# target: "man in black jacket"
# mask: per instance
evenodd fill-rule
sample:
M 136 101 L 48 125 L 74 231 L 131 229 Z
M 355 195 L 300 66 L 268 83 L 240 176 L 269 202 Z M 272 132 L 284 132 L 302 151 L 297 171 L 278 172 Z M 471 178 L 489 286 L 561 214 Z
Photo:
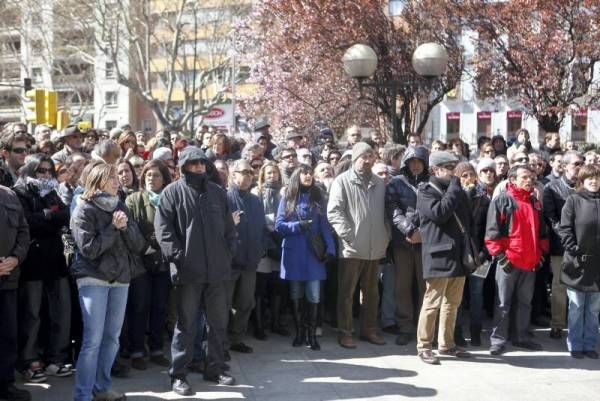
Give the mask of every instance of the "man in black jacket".
M 564 172 L 561 177 L 548 183 L 544 188 L 543 199 L 543 213 L 550 232 L 550 247 L 551 257 L 550 261 L 552 272 L 551 311 L 552 316 L 551 323 L 550 338 L 559 339 L 562 337 L 562 330 L 566 328 L 567 314 L 567 299 L 566 288 L 560 281 L 560 271 L 564 252 L 558 232 L 560 224 L 562 210 L 568 196 L 575 192 L 575 185 L 577 180 L 577 176 L 584 160 L 582 155 L 575 151 L 568 151 L 563 155 L 562 162 L 564 166 Z
M 472 225 L 468 198 L 461 186 L 459 178 L 453 175 L 458 159 L 454 154 L 446 151 L 440 151 L 430 154 L 429 161 L 433 175 L 428 182 L 420 185 L 417 197 L 417 210 L 419 214 L 422 243 L 423 276 L 426 282 L 426 289 L 417 327 L 417 352 L 422 361 L 429 364 L 439 364 L 439 360 L 432 350 L 432 345 L 438 312 L 440 316 L 439 325 L 440 330 L 438 352 L 442 355 L 461 357 L 470 357 L 469 353 L 457 347 L 454 341 L 454 332 L 458 308 L 462 299 L 466 273 L 462 263 L 463 246 L 462 241 L 463 236 L 461 225 L 465 230 Z
M 15 378 L 14 374 L 17 355 L 17 290 L 19 279 L 19 266 L 26 257 L 29 245 L 29 232 L 23 209 L 17 196 L 7 187 L 0 185 L 0 233 L 0 321 L 2 325 L 0 332 L 0 400 L 25 401 L 32 399 L 28 391 L 17 389 L 14 385 Z M 10 174 L 0 165 L 0 182 L 4 182 L 4 176 Z
M 169 262 L 178 317 L 172 342 L 172 363 L 169 371 L 172 381 L 172 390 L 179 395 L 189 395 L 194 394 L 186 378 L 186 368 L 192 360 L 199 307 L 204 305 L 209 326 L 207 365 L 204 375 L 205 380 L 227 385 L 234 385 L 235 379 L 224 372 L 224 342 L 226 338 L 227 312 L 227 284 L 231 277 L 231 260 L 235 250 L 236 234 L 233 219 L 229 209 L 225 192 L 217 185 L 209 181 L 206 172 L 207 157 L 198 147 L 188 146 L 180 153 L 179 164 L 182 178 L 166 187 L 161 194 L 160 201 L 155 218 L 156 237 L 165 258 Z

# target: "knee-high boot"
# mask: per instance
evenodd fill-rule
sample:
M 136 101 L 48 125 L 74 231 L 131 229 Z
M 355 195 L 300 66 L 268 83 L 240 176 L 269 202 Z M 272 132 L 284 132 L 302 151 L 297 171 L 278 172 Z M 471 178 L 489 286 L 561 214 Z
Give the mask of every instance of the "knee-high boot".
M 317 340 L 316 332 L 317 322 L 318 317 L 319 303 L 308 303 L 308 346 L 313 350 L 321 350 L 320 346 Z
M 293 341 L 293 346 L 296 347 L 300 346 L 306 343 L 306 329 L 304 313 L 302 306 L 301 299 L 293 299 L 292 302 L 292 313 L 296 331 L 295 337 Z

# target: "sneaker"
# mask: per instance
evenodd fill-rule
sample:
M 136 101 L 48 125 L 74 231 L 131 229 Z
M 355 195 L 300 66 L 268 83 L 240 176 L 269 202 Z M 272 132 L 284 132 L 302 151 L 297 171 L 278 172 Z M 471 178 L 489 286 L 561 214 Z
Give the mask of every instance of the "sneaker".
M 174 377 L 176 378 L 172 378 L 171 383 L 172 387 L 172 391 L 179 395 L 184 396 L 188 396 L 194 394 L 193 390 L 192 389 L 187 381 L 185 377 Z
M 27 390 L 21 389 L 16 388 L 13 383 L 10 383 L 0 390 L 0 399 L 4 400 L 15 401 L 31 401 L 31 394 Z
M 506 352 L 506 348 L 504 345 L 494 344 L 489 348 L 490 355 L 494 356 L 498 356 L 501 355 Z
M 26 370 L 22 372 L 24 377 L 28 382 L 35 383 L 42 383 L 47 381 L 47 377 L 42 366 L 41 362 L 32 362 Z
M 235 385 L 235 378 L 226 373 L 223 373 L 214 375 L 206 374 L 205 372 L 204 377 L 203 377 L 205 381 L 213 382 L 218 384 L 221 385 L 225 385 L 230 386 Z
M 107 390 L 107 391 L 95 393 L 93 397 L 93 401 L 125 401 L 126 399 L 126 395 L 112 390 Z
M 63 377 L 67 377 L 72 375 L 73 374 L 73 370 L 72 370 L 70 365 L 66 365 L 62 363 L 58 363 L 56 364 L 52 363 L 45 367 L 45 371 L 46 375 L 50 376 Z
M 472 356 L 469 352 L 464 350 L 459 347 L 455 347 L 447 350 L 438 350 L 438 354 L 445 356 L 450 356 L 458 358 L 469 358 Z
M 163 355 L 153 355 L 150 357 L 150 361 L 155 364 L 164 367 L 169 367 L 171 363 L 170 360 Z
M 440 363 L 439 359 L 436 355 L 432 350 L 427 350 L 420 352 L 418 355 L 421 360 L 425 363 L 432 365 L 439 365 Z

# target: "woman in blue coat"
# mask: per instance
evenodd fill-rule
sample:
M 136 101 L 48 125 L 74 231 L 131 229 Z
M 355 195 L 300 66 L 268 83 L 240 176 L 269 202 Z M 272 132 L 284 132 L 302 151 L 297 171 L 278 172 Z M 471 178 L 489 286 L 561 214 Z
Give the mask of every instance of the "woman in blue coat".
M 320 349 L 316 336 L 317 310 L 318 312 L 320 281 L 326 279 L 326 274 L 324 261 L 328 258 L 335 258 L 335 247 L 331 229 L 326 217 L 320 190 L 314 184 L 312 167 L 303 164 L 295 170 L 291 176 L 284 195 L 279 204 L 276 221 L 276 229 L 283 237 L 281 267 L 281 278 L 290 281 L 290 296 L 293 307 L 293 317 L 296 328 L 296 335 L 292 346 L 299 346 L 307 343 L 313 351 Z M 320 260 L 314 252 L 310 242 L 310 236 L 320 235 L 326 246 L 326 256 Z M 304 294 L 306 298 L 306 308 L 301 312 L 301 300 Z

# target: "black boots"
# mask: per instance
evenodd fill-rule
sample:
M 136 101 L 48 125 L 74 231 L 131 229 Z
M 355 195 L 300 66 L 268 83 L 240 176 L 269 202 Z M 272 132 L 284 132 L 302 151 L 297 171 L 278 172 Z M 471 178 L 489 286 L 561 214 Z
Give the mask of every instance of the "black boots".
M 482 326 L 480 325 L 471 325 L 470 330 L 471 337 L 471 341 L 470 341 L 472 346 L 481 346 L 481 334 Z
M 282 305 L 282 296 L 275 296 L 271 302 L 271 332 L 284 336 L 289 336 L 290 334 L 289 330 L 281 323 Z M 285 313 L 285 307 L 283 311 Z
M 320 346 L 317 340 L 316 331 L 317 323 L 319 308 L 319 303 L 307 303 L 308 309 L 308 346 L 313 350 L 321 350 Z
M 300 299 L 292 300 L 292 314 L 296 331 L 295 337 L 293 341 L 293 346 L 296 347 L 301 346 L 307 343 L 306 339 L 306 335 L 305 314 L 304 308 L 302 308 L 302 303 Z
M 254 318 L 255 316 L 254 333 L 254 337 L 259 340 L 264 341 L 267 339 L 267 336 L 264 329 L 264 320 L 263 301 L 261 297 L 256 297 L 255 299 Z

